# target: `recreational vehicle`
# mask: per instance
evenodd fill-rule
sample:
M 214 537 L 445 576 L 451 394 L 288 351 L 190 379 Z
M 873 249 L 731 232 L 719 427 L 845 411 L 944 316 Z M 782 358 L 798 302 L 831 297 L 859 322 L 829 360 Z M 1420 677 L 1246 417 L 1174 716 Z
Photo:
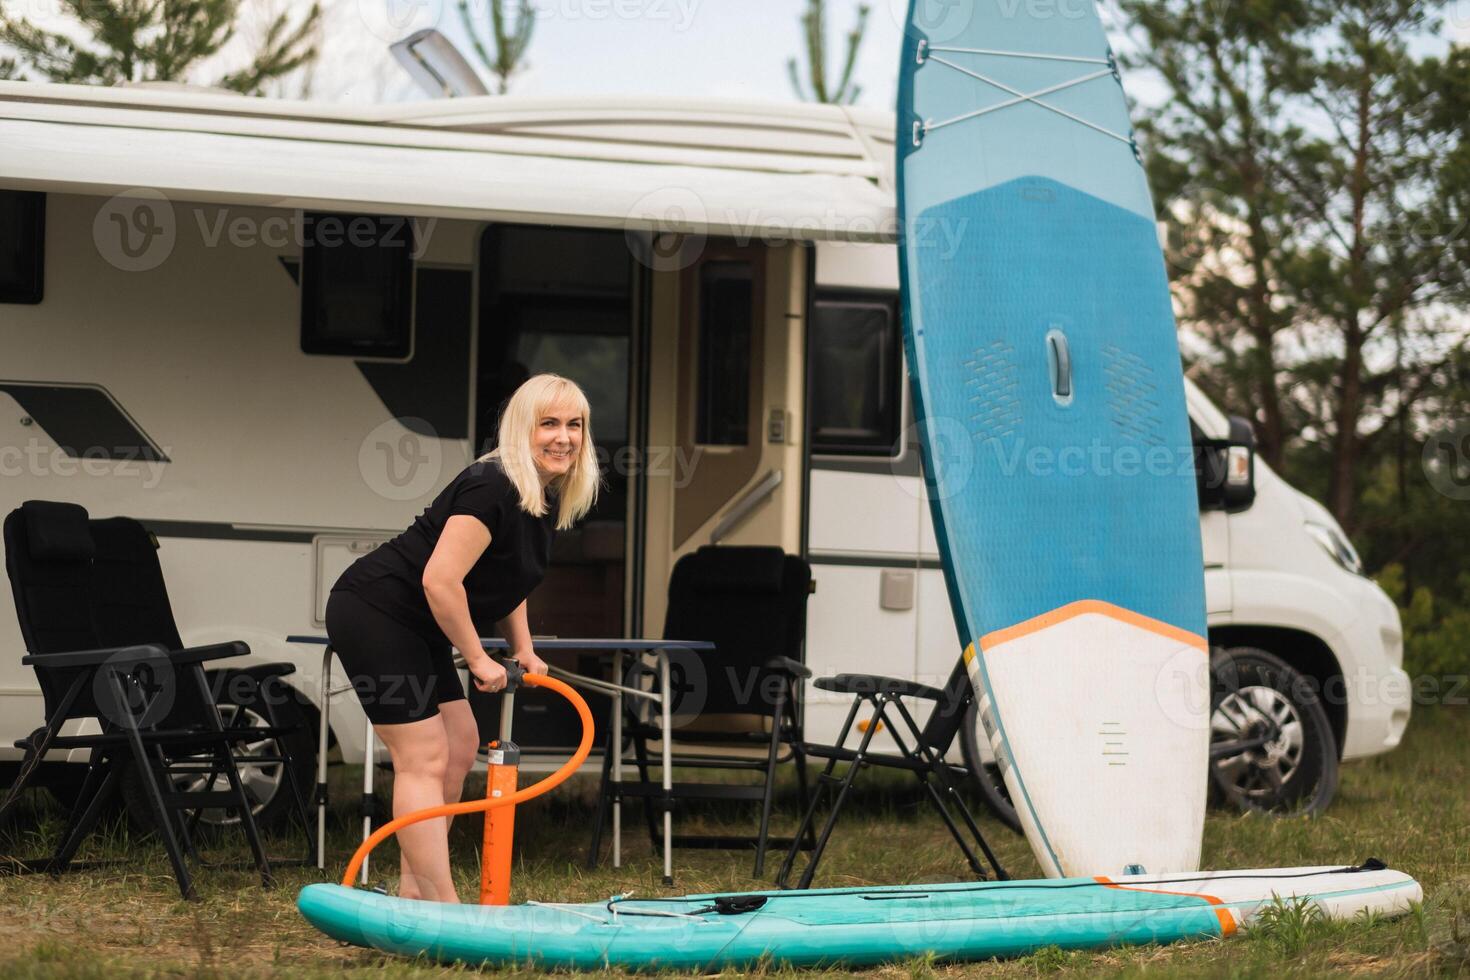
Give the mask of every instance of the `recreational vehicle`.
M 245 639 L 252 663 L 287 661 L 306 716 L 322 705 L 320 648 L 286 640 L 322 632 L 326 593 L 345 565 L 405 527 L 447 481 L 487 446 L 501 401 L 528 372 L 559 371 L 587 388 L 607 484 L 590 519 L 557 539 L 551 574 L 530 601 L 533 633 L 549 636 L 658 636 L 670 571 L 678 557 L 709 543 L 775 545 L 808 559 L 814 575 L 804 659 L 815 674 L 865 670 L 942 684 L 960 653 L 930 519 L 904 371 L 897 298 L 891 113 L 860 108 L 643 98 L 555 99 L 480 97 L 355 108 L 137 85 L 111 88 L 0 81 L 0 511 L 34 498 L 79 502 L 94 516 L 132 515 L 155 534 L 173 608 L 187 643 Z M 1271 651 L 1320 684 L 1343 759 L 1380 754 L 1398 744 L 1411 710 L 1396 609 L 1362 570 L 1329 514 L 1255 460 L 1237 426 L 1191 386 L 1188 409 L 1202 445 L 1221 447 L 1245 477 L 1229 494 L 1204 495 L 1201 522 L 1212 642 Z M 0 603 L 0 763 L 20 758 L 12 743 L 42 723 L 42 702 L 10 603 Z M 363 715 L 351 690 L 332 695 L 331 758 L 364 760 Z M 806 738 L 833 738 L 847 704 L 810 687 L 804 701 Z M 516 729 L 530 752 L 558 753 L 571 736 L 561 718 L 547 715 Z M 961 430 L 953 451 L 972 451 Z

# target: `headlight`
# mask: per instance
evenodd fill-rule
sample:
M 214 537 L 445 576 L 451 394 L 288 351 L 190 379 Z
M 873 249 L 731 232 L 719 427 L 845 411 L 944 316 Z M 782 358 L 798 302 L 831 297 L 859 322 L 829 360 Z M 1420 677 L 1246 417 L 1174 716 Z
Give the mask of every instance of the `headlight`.
M 1344 533 L 1335 526 L 1309 521 L 1304 524 L 1306 531 L 1340 566 L 1351 573 L 1361 575 L 1363 571 L 1361 559 Z

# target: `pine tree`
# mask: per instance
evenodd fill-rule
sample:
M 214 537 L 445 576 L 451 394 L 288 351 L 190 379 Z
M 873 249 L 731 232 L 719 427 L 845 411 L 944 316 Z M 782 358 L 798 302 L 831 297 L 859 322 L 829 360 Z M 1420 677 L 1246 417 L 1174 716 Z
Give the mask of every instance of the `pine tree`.
M 523 60 L 529 47 L 535 24 L 535 13 L 529 0 L 521 0 L 516 12 L 514 28 L 510 27 L 506 14 L 504 0 L 490 0 L 490 41 L 494 49 L 493 56 L 480 38 L 477 25 L 473 21 L 466 0 L 459 0 L 458 6 L 462 22 L 475 52 L 481 61 L 498 81 L 498 94 L 507 94 L 511 76 L 529 66 Z
M 232 38 L 241 0 L 60 0 L 62 9 L 89 40 L 80 43 L 66 34 L 45 30 L 20 17 L 10 17 L 0 6 L 0 42 L 19 56 L 9 62 L 13 72 L 23 65 L 49 81 L 109 85 L 125 81 L 198 81 L 190 75 L 196 64 L 218 52 Z M 311 62 L 317 57 L 316 37 L 321 23 L 321 6 L 314 1 L 293 28 L 290 15 L 282 12 L 269 26 L 264 44 L 248 65 L 208 84 L 257 95 L 265 84 Z
M 1253 416 L 1263 457 L 1295 481 L 1324 496 L 1337 519 L 1353 528 L 1361 476 L 1413 420 L 1438 371 L 1465 351 L 1466 331 L 1445 318 L 1468 307 L 1465 223 L 1470 219 L 1470 53 L 1454 48 L 1444 57 L 1425 55 L 1422 41 L 1438 29 L 1443 0 L 1120 0 L 1119 5 L 1139 36 L 1134 65 L 1151 68 L 1166 87 L 1168 99 L 1142 125 L 1150 176 L 1171 229 L 1170 256 L 1182 321 L 1205 345 L 1194 366 L 1202 381 L 1233 410 Z
M 834 87 L 828 86 L 826 70 L 826 53 L 825 0 L 808 0 L 808 9 L 802 17 L 809 77 L 809 89 L 803 86 L 800 76 L 797 58 L 788 59 L 788 73 L 793 89 L 800 100 L 843 105 L 854 103 L 861 94 L 861 86 L 853 83 L 852 78 L 858 52 L 866 30 L 870 7 L 865 4 L 858 6 L 856 26 L 847 34 L 847 49 L 838 84 Z
M 1271 283 L 1281 281 L 1276 264 L 1299 221 L 1291 195 L 1285 193 L 1280 173 L 1294 130 L 1269 123 L 1281 117 L 1286 99 L 1279 70 L 1282 63 L 1299 56 L 1305 14 L 1299 5 L 1285 3 L 1267 12 L 1246 4 L 1153 3 L 1148 0 L 1124 0 L 1122 7 L 1143 35 L 1140 51 L 1128 67 L 1151 66 L 1166 83 L 1170 97 L 1155 115 L 1144 115 L 1138 127 L 1147 151 L 1151 181 L 1159 198 L 1169 209 L 1172 261 L 1185 323 L 1205 337 L 1215 358 L 1213 379 L 1225 404 L 1255 406 L 1259 453 L 1279 468 L 1286 441 L 1276 337 L 1292 325 L 1292 310 L 1275 295 Z
M 1286 174 L 1288 189 L 1299 197 L 1312 218 L 1289 273 L 1297 294 L 1310 312 L 1325 351 L 1303 360 L 1300 370 L 1323 410 L 1311 421 L 1321 434 L 1313 447 L 1328 469 L 1327 503 L 1342 523 L 1354 526 L 1362 472 L 1377 444 L 1392 438 L 1394 417 L 1414 408 L 1429 391 L 1436 366 L 1465 348 L 1465 332 L 1444 321 L 1445 314 L 1470 306 L 1470 280 L 1463 260 L 1470 185 L 1445 165 L 1466 153 L 1465 134 L 1470 107 L 1470 60 L 1463 49 L 1446 59 L 1413 55 L 1411 41 L 1438 25 L 1444 4 L 1419 0 L 1317 0 L 1310 53 L 1293 66 L 1288 80 L 1299 103 L 1313 108 L 1327 123 L 1298 145 Z M 1395 365 L 1384 358 L 1394 348 L 1415 350 L 1413 363 Z

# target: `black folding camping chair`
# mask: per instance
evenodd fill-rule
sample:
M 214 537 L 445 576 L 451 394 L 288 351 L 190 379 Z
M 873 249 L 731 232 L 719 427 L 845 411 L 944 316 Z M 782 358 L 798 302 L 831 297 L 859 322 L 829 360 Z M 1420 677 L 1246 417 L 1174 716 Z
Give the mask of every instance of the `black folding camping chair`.
M 622 746 L 606 746 L 599 809 L 589 853 L 589 867 L 596 863 L 606 811 L 614 798 L 642 797 L 651 838 L 658 846 L 654 813 L 673 808 L 677 800 L 759 801 L 761 814 L 754 834 L 679 834 L 672 839 L 676 848 L 754 849 L 753 874 L 761 876 L 768 847 L 803 846 L 803 839 L 772 838 L 769 833 L 778 767 L 793 762 L 802 807 L 808 803 L 808 788 L 799 701 L 801 681 L 811 673 L 799 660 L 805 636 L 807 599 L 814 588 L 808 563 L 775 547 L 705 546 L 680 558 L 671 574 L 664 636 L 712 641 L 715 652 L 674 659 L 671 681 L 676 726 L 670 735 L 676 769 L 741 770 L 760 774 L 760 783 L 696 782 L 677 778 L 669 791 L 649 777 L 655 761 L 648 744 L 666 735 L 632 704 L 622 729 L 634 752 L 639 779 L 613 784 L 610 758 Z
M 799 841 L 812 832 L 818 810 L 832 797 L 827 818 L 795 888 L 808 889 L 858 773 L 868 765 L 911 772 L 959 847 L 970 869 L 983 881 L 988 875 L 975 851 L 978 847 L 998 881 L 1008 879 L 965 803 L 960 790 L 966 771 L 945 761 L 945 756 L 968 716 L 974 693 L 965 666 L 960 660 L 942 690 L 910 680 L 879 675 L 846 673 L 817 679 L 813 684 L 820 689 L 854 696 L 835 745 L 805 745 L 807 755 L 827 759 L 795 838 Z M 775 880 L 778 887 L 786 888 L 801 847 L 790 846 Z M 905 701 L 915 699 L 932 702 L 933 708 L 924 726 L 919 726 Z M 871 748 L 875 734 L 886 728 L 897 752 L 875 752 Z M 856 748 L 847 748 L 847 742 L 865 707 L 870 708 Z M 835 774 L 839 762 L 848 764 L 842 776 Z
M 27 654 L 22 661 L 35 669 L 44 700 L 45 725 L 15 744 L 25 752 L 18 776 L 0 805 L 0 820 L 15 805 L 22 790 L 32 782 L 49 750 L 84 749 L 91 751 L 87 773 L 56 852 L 46 860 L 8 862 L 11 869 L 63 872 L 110 803 L 118 798 L 125 773 L 136 774 L 184 898 L 196 897 L 184 855 L 199 859 L 192 839 L 204 808 L 225 808 L 237 814 L 264 886 L 273 881 L 238 767 L 237 744 L 276 739 L 278 754 L 250 756 L 251 764 L 283 764 L 303 825 L 309 831 L 304 802 L 291 774 L 291 761 L 280 738 L 291 730 L 272 727 L 225 728 L 203 665 L 248 654 L 248 645 L 238 641 L 184 649 L 174 624 L 152 539 L 136 521 L 120 518 L 91 522 L 84 508 L 70 503 L 28 501 L 6 517 L 3 528 L 5 558 Z M 61 735 L 67 722 L 91 719 L 101 731 Z M 255 666 L 256 671 L 276 677 L 295 668 L 285 663 Z M 185 790 L 175 783 L 181 779 L 204 787 Z M 227 788 L 213 788 L 222 777 Z

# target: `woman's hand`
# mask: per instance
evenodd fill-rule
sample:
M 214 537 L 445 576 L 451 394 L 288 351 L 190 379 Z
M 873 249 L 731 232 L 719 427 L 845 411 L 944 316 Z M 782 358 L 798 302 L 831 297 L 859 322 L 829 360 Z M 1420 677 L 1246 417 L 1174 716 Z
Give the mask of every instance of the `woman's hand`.
M 531 648 L 515 654 L 514 658 L 528 674 L 546 675 L 548 671 L 548 665 Z
M 481 691 L 487 693 L 496 693 L 504 690 L 507 682 L 507 674 L 505 668 L 487 656 L 482 656 L 467 664 L 476 686 Z

